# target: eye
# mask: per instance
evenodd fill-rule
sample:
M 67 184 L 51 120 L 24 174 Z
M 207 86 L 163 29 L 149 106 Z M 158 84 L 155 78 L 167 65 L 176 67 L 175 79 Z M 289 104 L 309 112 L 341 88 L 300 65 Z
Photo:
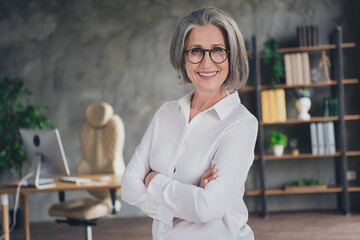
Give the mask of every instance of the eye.
M 223 50 L 224 49 L 218 47 L 213 49 L 212 48 L 212 52 L 219 53 L 217 52 L 222 52 Z
M 198 53 L 202 53 L 204 51 L 200 48 L 194 48 L 189 51 L 192 53 L 196 53 L 194 54 Z

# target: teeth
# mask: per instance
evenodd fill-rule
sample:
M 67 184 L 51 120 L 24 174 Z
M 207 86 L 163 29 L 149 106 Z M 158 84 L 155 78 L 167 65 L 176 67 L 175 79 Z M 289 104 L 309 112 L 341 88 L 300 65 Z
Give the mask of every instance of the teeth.
M 215 75 L 216 73 L 217 72 L 209 73 L 201 73 L 199 72 L 200 75 L 206 77 L 210 77 Z

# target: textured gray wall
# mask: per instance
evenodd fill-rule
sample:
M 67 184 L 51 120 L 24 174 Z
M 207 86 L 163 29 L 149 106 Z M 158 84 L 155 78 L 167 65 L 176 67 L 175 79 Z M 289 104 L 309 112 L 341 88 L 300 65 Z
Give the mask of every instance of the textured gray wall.
M 216 6 L 230 13 L 238 23 L 245 38 L 248 42 L 253 34 L 257 35 L 259 48 L 269 35 L 278 38 L 281 43 L 293 42 L 296 35 L 295 25 L 316 24 L 320 26 L 320 43 L 328 43 L 328 33 L 338 24 L 343 25 L 346 36 L 350 39 L 354 37 L 348 27 L 344 13 L 344 8 L 341 0 L 291 0 L 244 0 L 204 1 L 188 0 L 180 1 L 150 0 L 128 1 L 124 0 L 88 1 L 0 1 L 0 76 L 21 77 L 25 79 L 28 87 L 36 94 L 29 102 L 47 105 L 50 110 L 49 115 L 54 119 L 56 127 L 59 128 L 72 173 L 81 157 L 80 145 L 78 138 L 78 129 L 84 117 L 84 109 L 88 104 L 99 101 L 105 101 L 111 104 L 124 121 L 126 132 L 126 141 L 124 153 L 126 164 L 132 155 L 155 111 L 163 102 L 179 98 L 191 90 L 191 86 L 181 87 L 176 73 L 169 64 L 169 48 L 172 32 L 181 18 L 191 10 L 206 5 Z M 278 162 L 267 166 L 267 179 L 272 187 L 282 184 L 287 178 L 310 176 L 322 166 L 326 165 L 326 161 L 317 161 L 318 167 L 311 167 L 310 159 L 307 166 L 304 161 Z M 269 210 L 316 208 L 336 208 L 336 195 L 309 196 L 269 197 Z M 39 194 L 30 196 L 31 221 L 49 220 L 47 213 L 48 206 L 57 201 L 57 194 Z M 141 216 L 142 212 L 124 203 L 120 216 Z M 258 187 L 258 178 L 256 169 L 252 169 L 247 183 L 247 187 Z M 320 178 L 334 182 L 332 168 L 321 171 Z M 251 211 L 259 210 L 259 202 L 254 198 L 246 198 Z M 1 172 L 1 181 L 5 183 L 9 174 Z M 87 193 L 69 193 L 69 198 Z M 349 2 L 346 9 L 352 9 Z

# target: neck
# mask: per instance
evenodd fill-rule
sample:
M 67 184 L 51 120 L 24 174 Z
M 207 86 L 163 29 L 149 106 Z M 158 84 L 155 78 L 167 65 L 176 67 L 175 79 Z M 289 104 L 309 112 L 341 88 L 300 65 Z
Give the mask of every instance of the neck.
M 218 91 L 210 93 L 200 92 L 195 90 L 195 91 L 192 97 L 191 104 L 191 109 L 195 111 L 196 112 L 201 112 L 213 106 L 227 95 L 224 89 L 219 87 Z

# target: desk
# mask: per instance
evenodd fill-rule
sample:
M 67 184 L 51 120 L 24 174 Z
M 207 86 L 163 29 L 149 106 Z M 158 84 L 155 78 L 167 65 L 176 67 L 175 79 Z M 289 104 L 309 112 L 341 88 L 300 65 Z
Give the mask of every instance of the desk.
M 113 174 L 101 174 L 95 175 L 77 176 L 80 177 L 89 178 L 95 183 L 91 184 L 82 184 L 78 185 L 74 183 L 62 182 L 56 180 L 56 186 L 51 188 L 39 189 L 31 187 L 22 187 L 20 191 L 23 214 L 24 214 L 24 221 L 25 239 L 30 240 L 30 228 L 29 215 L 28 194 L 33 193 L 51 192 L 66 191 L 86 190 L 95 189 L 115 189 L 121 187 L 121 177 Z M 5 187 L 0 187 L 0 200 L 2 213 L 3 231 L 0 235 L 4 233 L 9 232 L 9 227 L 8 198 L 8 194 L 16 194 L 16 187 Z M 111 180 L 104 182 L 99 182 L 99 177 L 109 176 Z M 10 240 L 10 234 L 7 234 L 4 240 Z

